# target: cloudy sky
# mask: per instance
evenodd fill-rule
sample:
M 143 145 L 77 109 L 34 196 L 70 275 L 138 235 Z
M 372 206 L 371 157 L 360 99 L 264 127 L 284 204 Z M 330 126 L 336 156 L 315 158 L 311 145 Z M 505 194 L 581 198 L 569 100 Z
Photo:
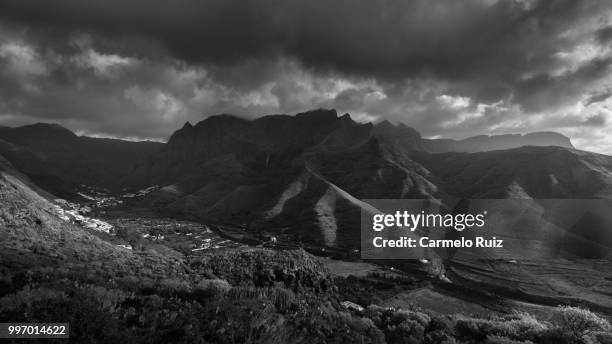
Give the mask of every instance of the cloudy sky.
M 546 130 L 564 133 L 580 148 L 612 155 L 612 47 L 612 1 L 542 0 L 418 0 L 410 1 L 388 0 L 158 0 L 1 0 L 0 5 L 0 124 L 10 126 L 40 122 L 57 122 L 79 133 L 112 137 L 165 139 L 186 121 L 196 122 L 212 114 L 229 113 L 251 118 L 273 113 L 295 113 L 319 107 L 334 108 L 360 121 L 387 119 L 413 126 L 425 136 L 462 138 L 476 134 L 517 133 Z

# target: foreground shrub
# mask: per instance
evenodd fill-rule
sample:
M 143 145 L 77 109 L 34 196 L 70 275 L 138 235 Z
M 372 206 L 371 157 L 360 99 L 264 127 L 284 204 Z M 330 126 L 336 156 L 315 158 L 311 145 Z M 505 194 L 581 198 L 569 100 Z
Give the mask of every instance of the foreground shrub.
M 380 307 L 375 305 L 370 305 L 364 311 L 364 315 L 372 320 L 377 327 L 383 331 L 387 343 L 424 343 L 425 330 L 429 325 L 430 317 L 423 313 L 415 311 Z
M 123 297 L 122 293 L 98 287 L 86 287 L 82 289 L 72 289 L 65 293 L 45 288 L 31 288 L 29 286 L 16 293 L 7 295 L 0 300 L 0 322 L 70 322 L 70 336 L 75 342 L 90 343 L 105 343 L 109 342 L 118 343 L 130 342 L 130 337 L 128 333 L 124 332 L 118 319 L 112 314 Z
M 532 341 L 547 330 L 547 326 L 536 319 L 532 315 L 525 313 L 514 313 L 503 317 L 490 319 L 461 319 L 457 320 L 456 329 L 457 335 L 461 338 L 483 341 L 488 337 L 503 337 L 517 341 Z
M 220 279 L 203 279 L 194 289 L 194 293 L 199 296 L 205 297 L 209 297 L 226 294 L 232 287 L 227 281 Z
M 592 337 L 595 341 L 596 339 L 596 343 L 605 344 L 612 344 L 612 333 L 610 332 L 597 332 L 592 335 Z
M 563 306 L 555 308 L 551 321 L 555 326 L 562 330 L 567 332 L 577 338 L 600 331 L 604 332 L 611 330 L 611 325 L 607 320 L 600 317 L 588 310 L 576 307 Z
M 270 287 L 281 284 L 286 288 L 291 289 L 296 292 L 306 291 L 313 291 L 319 293 L 331 292 L 335 287 L 326 269 L 322 263 L 302 250 L 285 250 L 279 251 L 267 249 L 249 249 L 240 250 L 229 250 L 221 252 L 205 253 L 197 259 L 191 262 L 191 267 L 195 270 L 208 271 L 217 276 L 226 280 L 234 286 L 240 285 L 262 287 Z
M 454 322 L 448 317 L 436 316 L 432 317 L 426 330 L 426 334 L 424 340 L 424 344 L 455 344 L 454 331 L 453 332 Z
M 277 287 L 267 288 L 248 287 L 243 286 L 231 288 L 227 294 L 228 298 L 236 300 L 245 299 L 267 299 L 280 311 L 284 311 L 290 308 L 295 302 L 295 294 L 291 291 L 287 289 Z
M 283 343 L 304 343 L 308 344 L 319 343 L 371 343 L 376 344 L 391 343 L 385 339 L 385 334 L 369 319 L 344 311 L 339 311 L 333 307 L 330 303 L 323 303 L 312 298 L 307 304 L 302 307 L 297 316 L 292 317 L 289 321 L 290 325 L 288 329 L 290 333 L 287 338 Z
M 155 290 L 162 295 L 167 296 L 183 296 L 191 294 L 191 286 L 185 281 L 177 279 L 168 278 L 164 278 L 156 283 Z

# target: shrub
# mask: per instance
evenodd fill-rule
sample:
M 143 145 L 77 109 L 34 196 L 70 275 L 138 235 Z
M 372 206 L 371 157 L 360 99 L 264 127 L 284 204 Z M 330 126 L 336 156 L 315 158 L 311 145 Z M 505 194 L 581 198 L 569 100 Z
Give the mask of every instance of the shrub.
M 594 333 L 593 336 L 598 343 L 603 344 L 612 344 L 612 333 L 608 332 L 597 332 L 599 333 Z
M 27 322 L 70 322 L 70 331 L 71 341 L 82 343 L 104 343 L 111 342 L 116 343 L 131 342 L 129 330 L 125 331 L 115 314 L 118 305 L 124 298 L 124 293 L 116 290 L 108 290 L 101 287 L 69 288 L 65 293 L 46 288 L 32 288 L 28 286 L 17 293 L 8 295 L 0 300 L 0 321 Z
M 3 312 L 30 307 L 33 303 L 59 299 L 60 300 L 68 299 L 65 293 L 45 288 L 39 288 L 33 289 L 29 286 L 26 286 L 25 288 L 13 294 L 10 294 L 0 298 L 0 308 Z
M 564 331 L 568 332 L 572 335 L 577 338 L 599 331 L 611 331 L 611 325 L 607 320 L 600 317 L 588 310 L 576 307 L 562 306 L 557 308 L 553 311 L 553 315 L 551 321 L 555 326 Z
M 293 292 L 289 290 L 282 288 L 272 288 L 269 297 L 274 304 L 278 311 L 283 311 L 288 310 L 295 302 L 295 296 Z
M 210 270 L 215 275 L 228 281 L 233 285 L 242 285 L 262 287 L 271 287 L 279 283 L 284 284 L 284 287 L 297 291 L 322 292 L 326 293 L 334 289 L 333 283 L 326 269 L 321 262 L 311 256 L 303 250 L 275 250 L 259 249 L 231 250 L 219 252 L 204 253 L 201 257 L 191 262 L 191 266 L 195 269 L 206 271 Z
M 278 311 L 285 311 L 295 304 L 295 294 L 288 289 L 276 287 L 267 288 L 247 287 L 242 286 L 231 288 L 227 294 L 228 298 L 236 300 L 243 299 L 268 299 L 275 306 Z
M 432 317 L 426 330 L 426 334 L 425 336 L 424 343 L 429 344 L 455 344 L 454 334 L 453 329 L 454 323 L 447 317 L 437 316 Z
M 169 278 L 165 278 L 157 282 L 156 290 L 162 295 L 167 296 L 187 295 L 192 292 L 190 285 L 186 282 L 181 280 Z
M 423 313 L 415 311 L 382 307 L 374 305 L 370 305 L 364 311 L 364 315 L 372 320 L 376 326 L 384 332 L 387 343 L 423 343 L 424 339 L 425 330 L 429 325 L 430 317 Z
M 519 341 L 532 341 L 547 330 L 547 326 L 541 323 L 531 315 L 526 313 L 515 313 L 502 317 L 488 320 L 484 319 L 458 319 L 455 329 L 459 337 L 468 339 L 472 339 L 481 341 L 486 339 L 489 336 L 494 336 L 505 337 Z
M 123 302 L 128 298 L 128 294 L 120 290 L 116 289 L 108 289 L 98 286 L 93 286 L 89 285 L 82 288 L 82 292 L 92 299 L 99 310 L 112 312 L 116 311 L 119 306 Z
M 220 279 L 203 279 L 194 289 L 194 293 L 199 296 L 209 297 L 226 294 L 232 287 L 226 280 Z
M 423 342 L 424 331 L 424 327 L 416 321 L 412 320 L 405 320 L 400 323 L 396 325 L 390 325 L 385 329 L 383 329 L 386 339 L 388 343 L 403 343 L 418 344 Z
M 256 299 L 264 297 L 265 295 L 266 288 L 262 288 L 243 286 L 238 286 L 230 289 L 227 294 L 228 298 L 235 300 L 246 299 Z
M 369 319 L 357 316 L 348 312 L 335 310 L 332 305 L 318 302 L 313 299 L 314 302 L 306 304 L 297 317 L 291 317 L 286 328 L 289 334 L 287 340 L 283 341 L 275 341 L 279 343 L 368 343 L 375 343 L 379 344 L 390 343 L 385 337 L 382 331 Z

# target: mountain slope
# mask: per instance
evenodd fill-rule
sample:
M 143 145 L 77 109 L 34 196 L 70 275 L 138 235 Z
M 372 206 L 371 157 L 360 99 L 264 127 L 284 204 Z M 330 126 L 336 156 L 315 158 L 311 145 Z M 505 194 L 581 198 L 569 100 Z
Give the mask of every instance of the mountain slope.
M 27 178 L 17 173 L 5 159 L 0 156 L 0 270 L 16 272 L 25 271 L 43 271 L 48 268 L 53 268 L 56 274 L 81 272 L 86 276 L 93 274 L 97 278 L 124 276 L 139 276 L 143 278 L 157 278 L 153 271 L 162 271 L 169 276 L 178 276 L 185 272 L 185 267 L 182 262 L 171 257 L 162 256 L 150 251 L 147 255 L 140 255 L 105 241 L 79 227 L 61 220 L 56 214 L 55 206 L 33 189 Z
M 437 177 L 436 183 L 448 193 L 457 197 L 476 198 L 606 198 L 612 197 L 612 157 L 604 155 L 559 147 L 522 147 L 516 149 L 474 153 L 414 154 L 414 159 L 423 165 Z
M 49 124 L 36 124 L 15 128 L 0 127 L 0 153 L 20 171 L 28 176 L 37 184 L 47 190 L 59 196 L 72 196 L 76 188 L 83 184 L 91 186 L 114 189 L 119 189 L 121 181 L 131 170 L 134 163 L 142 159 L 161 148 L 164 144 L 155 142 L 133 142 L 113 139 L 95 138 L 78 136 L 67 129 L 57 125 Z

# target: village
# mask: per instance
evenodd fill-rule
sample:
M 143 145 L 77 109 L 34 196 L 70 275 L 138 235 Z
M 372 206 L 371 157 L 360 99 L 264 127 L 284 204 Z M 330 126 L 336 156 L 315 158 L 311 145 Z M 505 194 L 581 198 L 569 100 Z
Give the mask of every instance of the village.
M 85 205 L 59 198 L 54 200 L 54 209 L 57 216 L 64 221 L 75 224 L 94 231 L 104 233 L 113 236 L 116 234 L 115 227 L 111 224 L 100 219 L 89 216 L 94 209 L 99 209 L 113 207 L 123 204 L 125 199 L 132 199 L 142 197 L 160 188 L 156 185 L 134 192 L 126 193 L 116 196 L 112 196 L 109 191 L 82 185 L 83 190 L 77 193 L 81 198 L 85 200 Z M 120 244 L 119 246 L 128 249 L 132 249 L 131 245 Z
M 63 199 L 55 199 L 54 209 L 59 218 L 67 222 L 76 224 L 89 229 L 100 232 L 103 232 L 107 234 L 113 235 L 113 226 L 107 222 L 94 218 L 85 215 L 90 213 L 92 209 L 88 206 L 82 206 L 76 203 L 70 202 Z

